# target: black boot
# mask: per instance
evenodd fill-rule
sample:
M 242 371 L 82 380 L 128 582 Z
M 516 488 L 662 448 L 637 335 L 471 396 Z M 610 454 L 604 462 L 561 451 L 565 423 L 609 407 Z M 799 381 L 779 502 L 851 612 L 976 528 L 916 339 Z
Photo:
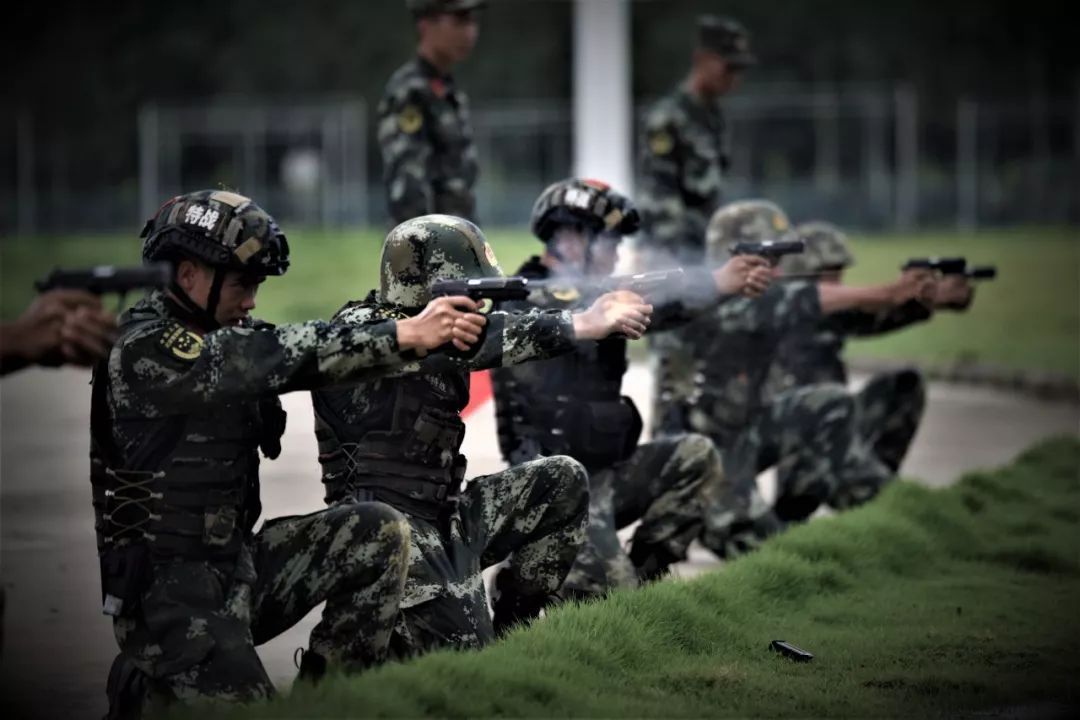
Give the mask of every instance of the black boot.
M 639 581 L 643 584 L 658 580 L 668 575 L 672 564 L 681 560 L 662 546 L 640 542 L 635 538 L 631 545 L 629 557 L 635 567 Z
M 548 595 L 523 592 L 514 581 L 508 569 L 504 567 L 496 575 L 492 597 L 492 604 L 494 613 L 493 624 L 496 635 L 500 637 L 515 626 L 528 623 L 537 617 L 542 609 L 550 603 Z
M 312 684 L 316 684 L 326 675 L 327 662 L 326 658 L 320 654 L 308 649 L 298 648 L 294 656 L 294 664 L 297 665 L 299 670 L 297 678 L 297 682 L 306 682 Z M 297 653 L 300 659 L 297 664 L 296 660 Z
M 110 704 L 105 720 L 137 720 L 142 717 L 142 711 L 148 690 L 146 676 L 124 654 L 119 654 L 114 660 L 110 669 L 107 681 L 106 692 Z

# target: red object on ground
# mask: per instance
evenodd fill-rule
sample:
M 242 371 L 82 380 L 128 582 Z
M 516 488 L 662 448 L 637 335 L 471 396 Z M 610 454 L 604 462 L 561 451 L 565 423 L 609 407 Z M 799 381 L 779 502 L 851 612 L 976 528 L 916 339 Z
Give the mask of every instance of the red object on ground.
M 475 410 L 489 401 L 492 397 L 493 391 L 489 371 L 480 371 L 472 372 L 470 382 L 470 398 L 468 404 L 461 413 L 462 418 L 466 418 Z

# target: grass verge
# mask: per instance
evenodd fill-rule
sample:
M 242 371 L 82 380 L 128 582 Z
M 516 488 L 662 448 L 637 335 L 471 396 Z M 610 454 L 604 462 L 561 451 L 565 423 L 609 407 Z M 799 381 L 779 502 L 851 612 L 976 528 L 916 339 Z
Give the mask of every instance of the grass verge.
M 558 608 L 546 619 L 479 652 L 442 652 L 352 678 L 333 677 L 316 688 L 301 688 L 270 703 L 238 708 L 208 708 L 198 713 L 204 718 L 331 718 L 364 716 L 659 717 L 769 716 L 952 717 L 1048 702 L 1078 708 L 1080 573 L 1077 533 L 1080 528 L 1080 441 L 1064 437 L 1039 444 L 1002 470 L 967 475 L 951 488 L 936 490 L 898 481 L 867 507 L 814 521 L 774 539 L 760 551 L 693 580 L 662 582 L 635 592 L 617 592 L 604 601 Z M 767 650 L 773 639 L 786 639 L 816 654 L 814 661 L 798 665 Z
M 1010 231 L 987 231 L 976 234 L 928 233 L 852 237 L 853 250 L 857 261 L 849 274 L 849 283 L 873 283 L 894 278 L 901 263 L 909 257 L 933 255 L 965 255 L 977 264 L 998 264 L 999 279 L 980 285 L 974 306 L 966 313 L 941 313 L 930 322 L 879 338 L 852 341 L 849 352 L 854 356 L 887 357 L 941 365 L 974 361 L 1018 369 L 1048 371 L 1080 379 L 1080 237 L 1071 229 L 1018 228 Z M 269 281 L 259 295 L 257 315 L 275 323 L 328 317 L 347 300 L 361 297 L 376 284 L 381 235 L 375 231 L 325 232 L 298 229 L 289 231 L 293 264 L 286 276 Z M 11 320 L 32 299 L 32 282 L 56 265 L 73 266 L 138 263 L 139 241 L 133 236 L 6 238 L 0 244 L 0 319 Z M 541 246 L 523 230 L 489 229 L 489 236 L 505 272 L 512 272 Z M 645 358 L 645 342 L 631 343 L 635 358 Z

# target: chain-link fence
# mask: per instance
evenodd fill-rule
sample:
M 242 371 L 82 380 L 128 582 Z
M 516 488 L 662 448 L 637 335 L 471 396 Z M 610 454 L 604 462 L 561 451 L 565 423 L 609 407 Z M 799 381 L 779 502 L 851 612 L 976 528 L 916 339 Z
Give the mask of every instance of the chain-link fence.
M 1080 98 L 1050 102 L 985 102 L 964 97 L 950 107 L 922 108 L 912 88 L 880 85 L 845 86 L 811 91 L 799 87 L 757 85 L 724 102 L 734 138 L 728 198 L 769 197 L 779 202 L 795 218 L 825 217 L 853 228 L 976 227 L 1028 223 L 1080 223 Z M 0 149 L 0 232 L 29 234 L 134 228 L 169 195 L 198 187 L 225 185 L 256 197 L 286 224 L 322 227 L 385 226 L 388 222 L 371 105 L 356 97 L 308 102 L 274 103 L 234 100 L 199 106 L 145 106 L 138 115 L 138 163 L 124 183 L 80 188 L 69 182 L 63 155 L 27 112 L 0 119 L 4 141 Z M 532 202 L 545 185 L 570 173 L 573 151 L 572 113 L 567 101 L 477 106 L 473 115 L 481 167 L 477 210 L 484 225 L 525 225 Z M 647 102 L 642 101 L 635 114 L 638 127 Z

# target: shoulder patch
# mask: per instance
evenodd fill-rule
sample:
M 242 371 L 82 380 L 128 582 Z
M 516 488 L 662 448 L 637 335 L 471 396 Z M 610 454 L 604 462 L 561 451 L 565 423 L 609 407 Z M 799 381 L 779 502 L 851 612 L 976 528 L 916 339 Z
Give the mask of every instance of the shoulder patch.
M 655 155 L 662 156 L 668 155 L 674 149 L 674 140 L 671 134 L 666 130 L 655 130 L 650 133 L 648 137 L 648 143 L 650 151 Z
M 423 116 L 419 108 L 414 104 L 406 104 L 399 112 L 397 118 L 398 127 L 403 132 L 410 135 L 414 134 L 420 130 L 423 124 Z
M 168 325 L 159 340 L 160 346 L 170 355 L 178 359 L 186 361 L 192 361 L 198 358 L 201 353 L 203 342 L 202 337 L 178 323 L 174 322 Z

